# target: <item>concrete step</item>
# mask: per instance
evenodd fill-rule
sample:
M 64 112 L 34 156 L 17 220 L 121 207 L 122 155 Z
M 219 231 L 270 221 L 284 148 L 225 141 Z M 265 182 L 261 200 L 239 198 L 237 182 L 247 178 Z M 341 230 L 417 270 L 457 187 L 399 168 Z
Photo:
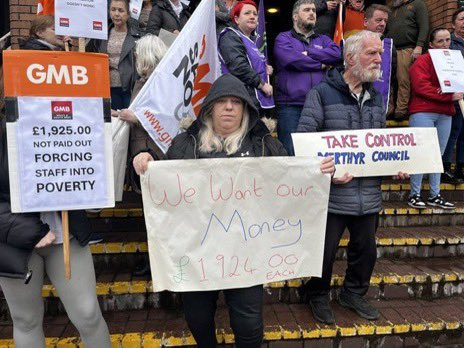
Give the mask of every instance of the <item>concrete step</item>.
M 446 298 L 461 295 L 464 287 L 464 257 L 449 258 L 389 260 L 378 260 L 371 281 L 368 297 L 377 300 L 406 299 L 427 299 Z M 137 277 L 132 275 L 131 270 L 126 267 L 117 269 L 111 268 L 97 273 L 97 284 L 96 291 L 99 297 L 101 307 L 106 311 L 112 311 L 131 310 L 149 308 L 180 308 L 179 295 L 170 292 L 152 293 L 153 284 L 150 276 Z M 301 303 L 307 301 L 302 285 L 307 279 L 300 279 L 285 281 L 265 284 L 265 295 L 264 299 L 266 303 Z M 51 314 L 64 313 L 64 309 L 58 298 L 54 286 L 47 280 L 41 292 L 46 301 L 46 313 Z M 346 260 L 335 261 L 332 282 L 333 290 L 331 296 L 336 299 L 339 290 L 343 283 L 346 266 Z M 6 303 L 3 299 L 0 303 L 0 319 L 9 319 Z
M 376 235 L 377 249 L 377 255 L 379 259 L 429 258 L 434 257 L 447 257 L 464 256 L 464 226 L 438 226 L 435 227 L 379 228 Z M 105 242 L 91 245 L 96 271 L 109 269 L 134 268 L 142 262 L 147 255 L 148 247 L 146 240 L 146 232 L 102 232 Z M 341 260 L 346 259 L 346 255 L 349 238 L 348 231 L 343 235 L 337 255 L 337 259 Z
M 461 347 L 464 343 L 463 331 L 464 323 L 464 301 L 461 297 L 429 301 L 415 300 L 393 301 L 380 301 L 372 303 L 379 309 L 381 316 L 377 321 L 368 321 L 341 307 L 336 302 L 332 303 L 336 318 L 336 325 L 323 325 L 315 322 L 307 305 L 303 304 L 265 304 L 264 309 L 264 343 L 262 347 L 270 348 L 291 347 L 402 347 L 454 345 Z M 111 312 L 104 314 L 110 330 L 113 347 L 131 348 L 136 347 L 168 347 L 193 346 L 195 342 L 185 322 L 181 311 L 156 309 L 152 308 L 134 311 Z M 65 347 L 70 348 L 82 347 L 78 333 L 65 315 L 46 318 L 44 324 L 45 333 L 47 337 L 47 348 Z M 220 304 L 216 316 L 218 344 L 232 345 L 234 340 L 226 307 Z M 0 326 L 0 347 L 13 347 L 11 322 L 3 322 Z
M 455 210 L 445 210 L 437 208 L 427 208 L 421 210 L 409 207 L 405 202 L 385 202 L 380 213 L 380 221 L 379 226 L 384 227 L 432 226 L 445 226 L 464 225 L 464 201 L 457 202 Z M 93 231 L 107 231 L 118 232 L 131 230 L 140 231 L 145 231 L 145 223 L 143 219 L 143 209 L 138 207 L 129 207 L 126 205 L 119 205 L 115 208 L 104 209 L 98 213 L 88 213 L 89 218 L 93 219 L 92 224 Z

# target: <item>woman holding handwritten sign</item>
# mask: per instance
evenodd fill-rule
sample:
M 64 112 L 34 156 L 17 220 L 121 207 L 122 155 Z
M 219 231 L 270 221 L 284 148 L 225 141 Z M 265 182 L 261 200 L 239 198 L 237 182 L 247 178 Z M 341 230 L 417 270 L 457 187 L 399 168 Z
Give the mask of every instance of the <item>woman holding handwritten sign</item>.
M 166 155 L 167 159 L 187 159 L 239 157 L 286 156 L 286 152 L 281 143 L 271 135 L 264 122 L 259 119 L 258 111 L 246 89 L 245 85 L 232 75 L 228 74 L 221 77 L 214 83 L 202 107 L 199 118 L 193 122 L 187 131 L 175 137 Z M 237 347 L 260 347 L 263 336 L 262 301 L 263 289 L 262 285 L 245 288 L 224 290 L 226 302 L 229 307 L 230 320 Z M 214 318 L 219 291 L 183 292 L 183 297 L 185 316 L 189 327 L 199 347 L 217 347 Z M 157 156 L 148 152 L 143 152 L 136 156 L 133 162 L 134 168 L 138 174 L 144 173 L 148 167 L 148 162 Z M 335 169 L 333 159 L 327 158 L 321 162 L 321 172 L 333 174 Z
M 409 126 L 414 127 L 435 127 L 437 131 L 441 154 L 444 153 L 450 133 L 452 121 L 451 117 L 455 115 L 455 108 L 453 102 L 463 98 L 463 93 L 442 93 L 437 75 L 434 68 L 430 54 L 427 52 L 416 60 L 409 71 L 411 83 L 411 98 L 409 108 L 410 115 Z M 440 173 L 429 174 L 430 193 L 427 205 L 438 207 L 444 209 L 455 209 L 455 204 L 448 202 L 440 195 L 440 181 L 441 177 Z M 422 174 L 411 175 L 411 190 L 408 205 L 414 208 L 421 209 L 426 208 L 426 204 L 421 198 Z M 444 28 L 437 28 L 430 33 L 429 42 L 429 47 L 433 49 L 449 49 L 451 41 L 450 32 Z

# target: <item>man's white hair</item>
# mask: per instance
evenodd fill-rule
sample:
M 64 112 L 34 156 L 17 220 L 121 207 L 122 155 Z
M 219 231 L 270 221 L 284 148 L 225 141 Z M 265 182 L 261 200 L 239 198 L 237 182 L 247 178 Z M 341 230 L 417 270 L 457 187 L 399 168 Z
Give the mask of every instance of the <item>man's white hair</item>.
M 359 55 L 359 54 L 363 48 L 364 40 L 371 38 L 376 38 L 380 39 L 380 33 L 372 32 L 367 30 L 363 30 L 351 36 L 345 41 L 343 51 L 343 55 L 345 63 L 345 66 L 347 66 L 347 55 L 355 56 Z

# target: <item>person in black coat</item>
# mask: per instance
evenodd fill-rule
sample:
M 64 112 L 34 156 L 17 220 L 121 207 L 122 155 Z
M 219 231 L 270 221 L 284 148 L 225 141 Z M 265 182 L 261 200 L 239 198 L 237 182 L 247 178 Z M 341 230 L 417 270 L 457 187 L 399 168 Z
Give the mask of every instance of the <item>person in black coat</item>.
M 180 32 L 187 22 L 191 15 L 187 6 L 179 0 L 159 0 L 151 10 L 146 29 L 146 33 L 157 35 L 159 35 L 161 29 L 177 34 Z
M 167 159 L 192 159 L 277 156 L 286 156 L 286 152 L 283 146 L 277 139 L 273 138 L 270 131 L 259 117 L 259 113 L 244 84 L 237 78 L 230 74 L 225 74 L 215 81 L 204 101 L 199 116 L 186 131 L 175 137 L 166 155 Z M 237 347 L 260 347 L 263 336 L 263 320 L 262 315 L 263 285 L 249 287 L 223 290 L 229 309 L 231 324 Z M 182 292 L 185 317 L 188 325 L 199 347 L 204 348 L 217 347 L 214 318 L 219 290 L 215 291 Z M 149 161 L 153 160 L 154 153 L 150 151 L 141 153 L 135 157 L 133 163 L 135 171 L 139 174 L 145 172 Z M 335 169 L 333 159 L 327 158 L 321 162 L 321 171 L 325 173 L 333 173 Z

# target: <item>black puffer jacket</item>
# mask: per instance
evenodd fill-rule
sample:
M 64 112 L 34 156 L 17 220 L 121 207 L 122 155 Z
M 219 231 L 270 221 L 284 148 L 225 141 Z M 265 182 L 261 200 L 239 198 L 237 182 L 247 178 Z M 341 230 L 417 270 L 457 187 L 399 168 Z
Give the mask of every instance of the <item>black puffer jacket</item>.
M 51 51 L 52 49 L 48 46 L 43 43 L 37 39 L 33 38 L 28 38 L 28 39 L 19 43 L 20 49 L 31 50 L 42 50 Z
M 246 154 L 252 157 L 269 156 L 288 156 L 283 146 L 277 139 L 273 138 L 268 128 L 259 118 L 258 112 L 243 83 L 231 74 L 226 74 L 216 80 L 205 100 L 200 115 L 194 123 L 189 127 L 187 131 L 175 137 L 166 155 L 167 159 L 191 159 L 215 157 L 225 157 L 225 154 L 216 156 L 208 154 L 201 153 L 198 148 L 199 140 L 199 132 L 203 125 L 203 121 L 205 106 L 212 103 L 218 99 L 225 96 L 234 96 L 240 98 L 245 102 L 248 109 L 250 118 L 249 123 L 248 133 L 243 143 L 242 148 L 237 151 L 236 155 L 241 157 L 241 152 L 249 152 Z
M 180 31 L 184 27 L 191 15 L 186 5 L 181 2 L 183 9 L 181 12 L 179 17 L 177 16 L 168 0 L 159 0 L 157 4 L 153 7 L 150 13 L 146 29 L 146 33 L 157 35 L 159 35 L 160 30 L 163 29 L 173 33 L 176 30 Z
M 297 132 L 311 132 L 381 128 L 385 127 L 385 115 L 382 97 L 370 84 L 363 84 L 364 96 L 361 106 L 352 95 L 349 88 L 343 78 L 343 68 L 339 67 L 328 72 L 324 80 L 308 93 L 298 126 Z M 341 185 L 332 184 L 330 192 L 329 209 L 330 213 L 356 216 L 380 212 L 382 200 L 381 189 L 381 177 L 366 177 L 364 178 L 356 178 L 347 184 Z
M 139 29 L 132 21 L 128 21 L 127 25 L 128 27 L 128 32 L 122 46 L 118 69 L 121 81 L 121 86 L 124 91 L 132 91 L 133 88 L 138 77 L 135 64 L 135 43 L 141 36 Z M 87 52 L 107 53 L 108 44 L 108 40 L 103 40 L 91 39 L 86 47 Z M 111 24 L 108 27 L 108 34 L 115 25 Z
M 35 246 L 49 231 L 49 226 L 41 222 L 39 213 L 21 213 L 15 214 L 11 213 L 8 165 L 8 158 L 5 117 L 0 112 L 0 276 L 13 278 L 28 279 L 28 264 L 30 256 Z M 83 211 L 69 211 L 69 219 L 70 233 L 77 239 L 81 246 L 86 245 L 90 239 L 91 231 L 90 225 Z

